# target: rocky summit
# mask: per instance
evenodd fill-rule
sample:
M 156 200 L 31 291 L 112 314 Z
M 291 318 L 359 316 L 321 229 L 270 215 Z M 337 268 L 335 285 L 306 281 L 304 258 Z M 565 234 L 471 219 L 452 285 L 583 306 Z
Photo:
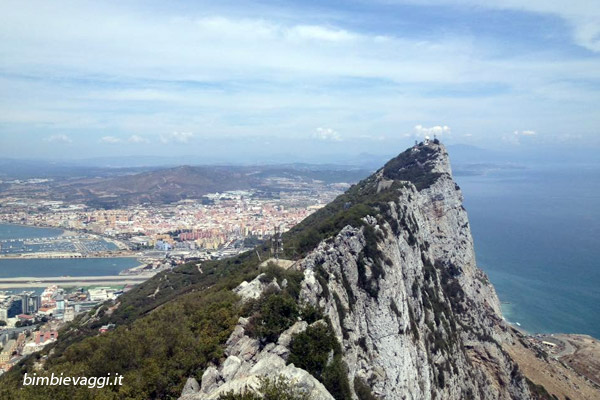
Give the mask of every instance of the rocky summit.
M 205 370 L 200 383 L 189 381 L 180 399 L 217 399 L 226 393 L 258 390 L 261 377 L 274 378 L 284 376 L 308 392 L 313 399 L 334 399 L 331 393 L 309 372 L 290 362 L 292 337 L 318 324 L 329 325 L 341 347 L 340 356 L 345 365 L 352 398 L 409 399 L 531 399 L 528 386 L 517 365 L 503 349 L 501 343 L 512 335 L 503 321 L 497 296 L 485 274 L 477 267 L 467 213 L 463 207 L 461 191 L 453 180 L 448 154 L 442 144 L 430 142 L 407 150 L 339 199 L 348 213 L 360 206 L 368 206 L 369 210 L 357 226 L 347 225 L 333 235 L 321 241 L 290 267 L 302 273 L 299 296 L 300 303 L 322 310 L 322 318 L 314 322 L 299 319 L 276 338 L 266 343 L 247 332 L 249 319 L 242 317 L 227 341 L 224 361 Z M 266 293 L 282 290 L 276 278 L 269 282 L 263 273 L 250 282 L 244 282 L 234 290 L 246 302 L 255 301 Z

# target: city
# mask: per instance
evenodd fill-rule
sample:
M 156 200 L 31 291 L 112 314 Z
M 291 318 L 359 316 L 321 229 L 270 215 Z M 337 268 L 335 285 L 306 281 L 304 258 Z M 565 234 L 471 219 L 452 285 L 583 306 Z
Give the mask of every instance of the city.
M 0 240 L 0 255 L 6 257 L 48 257 L 53 255 L 65 257 L 83 257 L 119 255 L 137 255 L 138 250 L 172 251 L 184 255 L 208 255 L 215 251 L 238 247 L 246 240 L 261 240 L 273 233 L 274 227 L 286 230 L 342 193 L 349 184 L 336 184 L 314 191 L 281 193 L 279 198 L 262 197 L 255 191 L 233 191 L 209 194 L 198 200 L 183 200 L 173 204 L 161 205 L 151 205 L 147 204 L 119 209 L 92 209 L 83 204 L 69 205 L 59 201 L 6 198 L 0 199 L 0 223 L 59 228 L 78 232 L 51 240 Z
M 0 240 L 0 259 L 120 257 L 136 257 L 139 266 L 120 271 L 119 275 L 140 277 L 146 279 L 159 272 L 171 269 L 187 261 L 219 259 L 240 253 L 269 238 L 276 231 L 285 231 L 331 201 L 350 185 L 340 183 L 317 189 L 279 193 L 276 198 L 269 197 L 255 190 L 240 190 L 209 194 L 198 200 L 184 200 L 173 204 L 159 205 L 146 204 L 119 209 L 95 209 L 82 204 L 68 204 L 64 202 L 35 199 L 7 198 L 0 199 L 0 224 L 14 224 L 58 228 L 65 231 L 57 236 L 34 238 L 17 238 Z M 19 283 L 18 277 L 0 281 L 0 289 L 22 286 L 31 288 L 0 291 L 0 374 L 8 370 L 26 356 L 57 340 L 59 329 L 75 319 L 77 315 L 89 311 L 102 302 L 115 299 L 132 288 L 132 283 L 106 282 L 110 286 L 89 286 L 75 287 L 71 284 L 87 284 L 63 277 L 54 279 L 66 283 L 45 285 L 46 279 L 36 278 Z M 100 332 L 111 330 L 112 326 L 101 326 Z M 43 292 L 29 290 L 45 286 Z
M 58 336 L 58 330 L 66 324 L 73 321 L 76 315 L 89 311 L 99 304 L 107 300 L 114 299 L 124 292 L 130 290 L 132 286 L 127 286 L 122 289 L 106 287 L 72 288 L 67 289 L 53 285 L 48 287 L 40 294 L 30 291 L 24 291 L 18 294 L 0 291 L 0 356 L 0 375 L 9 370 L 17 363 L 26 356 L 42 349 L 47 345 L 57 340 Z

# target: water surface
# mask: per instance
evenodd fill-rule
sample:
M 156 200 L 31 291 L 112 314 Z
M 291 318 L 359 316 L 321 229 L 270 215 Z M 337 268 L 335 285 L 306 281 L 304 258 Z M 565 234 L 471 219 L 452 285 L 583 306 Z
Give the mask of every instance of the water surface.
M 600 169 L 591 167 L 573 168 L 559 167 L 538 167 L 522 170 L 498 171 L 479 176 L 459 176 L 455 178 L 462 189 L 474 239 L 478 264 L 487 272 L 501 299 L 506 320 L 520 323 L 526 331 L 548 333 L 585 333 L 600 339 Z

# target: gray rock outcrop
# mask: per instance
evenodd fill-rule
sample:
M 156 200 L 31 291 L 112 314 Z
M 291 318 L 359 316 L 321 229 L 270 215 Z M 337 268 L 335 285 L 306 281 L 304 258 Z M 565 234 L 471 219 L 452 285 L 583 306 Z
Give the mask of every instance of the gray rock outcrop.
M 363 218 L 363 227 L 346 226 L 333 237 L 323 241 L 292 267 L 304 273 L 299 300 L 321 308 L 329 319 L 340 343 L 350 383 L 360 378 L 379 399 L 527 399 L 531 397 L 527 386 L 516 365 L 500 345 L 510 336 L 501 316 L 500 305 L 494 289 L 483 272 L 477 268 L 467 213 L 462 205 L 462 193 L 452 178 L 448 156 L 443 145 L 432 144 L 413 149 L 414 157 L 409 166 L 390 164 L 363 182 L 365 189 L 378 193 L 394 191 L 377 205 L 378 212 Z M 279 341 L 260 348 L 258 341 L 244 334 L 247 320 L 241 318 L 226 344 L 226 359 L 219 365 L 206 370 L 199 390 L 194 393 L 186 392 L 182 399 L 216 399 L 223 393 L 257 389 L 261 377 L 286 376 L 316 399 L 333 399 L 325 387 L 307 372 L 286 362 L 292 337 L 309 325 L 301 320 L 279 336 Z M 234 290 L 244 299 L 258 298 L 267 285 L 259 278 Z M 389 177 L 408 175 L 402 168 L 419 168 L 429 181 L 417 183 Z

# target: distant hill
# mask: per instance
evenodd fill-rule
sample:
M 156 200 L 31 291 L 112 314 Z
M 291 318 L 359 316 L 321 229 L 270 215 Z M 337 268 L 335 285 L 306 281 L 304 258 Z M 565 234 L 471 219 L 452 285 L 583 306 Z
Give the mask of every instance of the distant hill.
M 162 204 L 175 202 L 186 199 L 198 199 L 209 193 L 237 190 L 247 190 L 252 189 L 273 192 L 305 190 L 307 184 L 355 183 L 369 174 L 369 170 L 338 166 L 298 164 L 275 166 L 180 166 L 171 168 L 144 170 L 128 168 L 122 169 L 93 168 L 83 169 L 61 166 L 59 174 L 49 177 L 54 180 L 40 184 L 13 184 L 5 183 L 0 186 L 0 194 L 6 196 L 40 198 L 84 203 L 94 207 L 111 208 L 145 203 Z M 39 175 L 26 175 L 26 177 L 48 177 L 41 172 Z
M 146 202 L 155 203 L 168 203 L 190 198 L 199 198 L 209 193 L 236 190 L 249 189 L 259 184 L 257 178 L 236 170 L 224 167 L 197 167 L 184 166 L 173 168 L 105 179 L 88 185 L 73 185 L 74 193 L 82 196 L 82 200 L 91 201 L 100 205 L 114 205 L 137 204 Z

